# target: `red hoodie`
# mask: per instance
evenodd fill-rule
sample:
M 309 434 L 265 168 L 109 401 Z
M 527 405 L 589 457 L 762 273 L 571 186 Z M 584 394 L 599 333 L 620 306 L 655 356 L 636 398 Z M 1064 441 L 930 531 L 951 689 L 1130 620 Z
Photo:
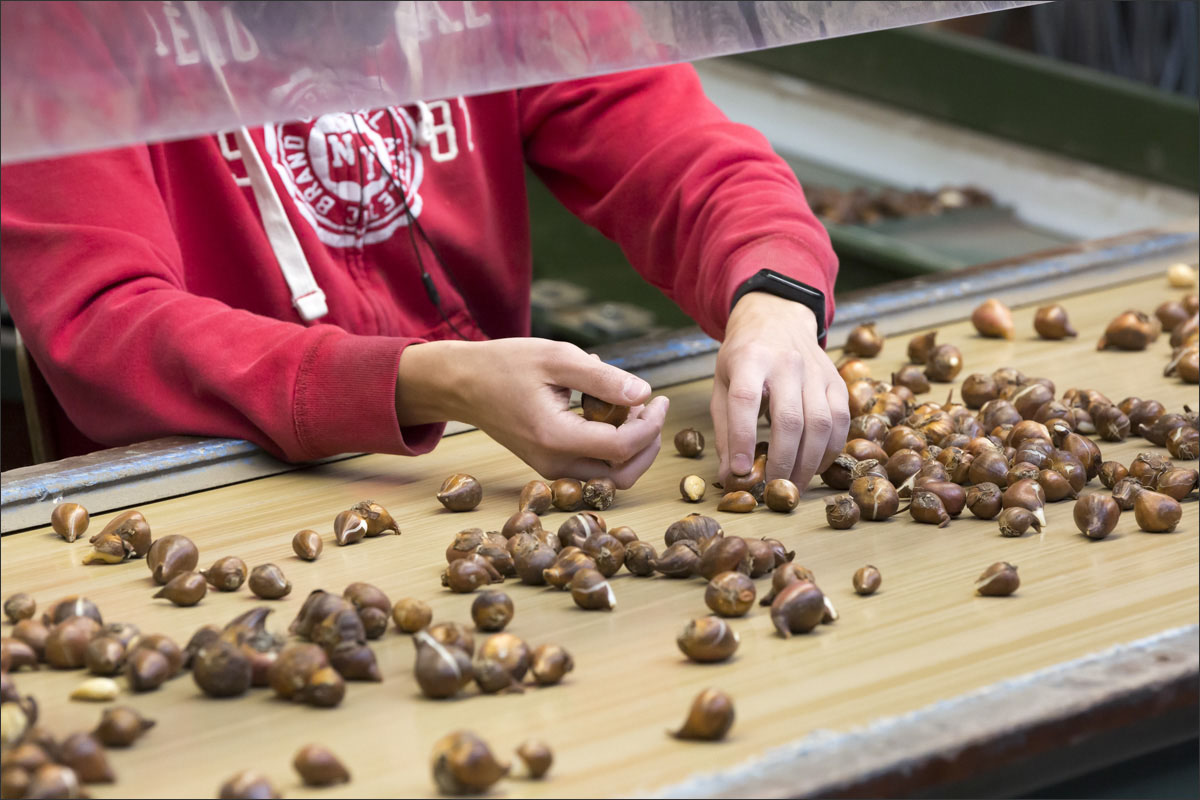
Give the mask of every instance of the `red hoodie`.
M 254 129 L 250 132 L 329 310 L 309 323 L 299 316 L 267 235 L 233 136 L 227 134 L 3 167 L 0 200 L 2 290 L 31 353 L 73 424 L 94 442 L 115 445 L 176 433 L 249 439 L 286 460 L 305 460 L 353 450 L 415 455 L 435 447 L 443 426 L 399 427 L 395 410 L 399 356 L 409 344 L 456 337 L 429 300 L 414 255 L 414 237 L 450 321 L 469 338 L 528 336 L 531 253 L 523 168 L 527 162 L 571 211 L 620 245 L 634 267 L 715 337 L 721 339 L 734 289 L 757 270 L 768 267 L 823 290 L 830 320 L 836 264 L 826 233 L 810 212 L 795 176 L 757 131 L 732 123 L 705 98 L 692 67 L 683 64 L 403 108 L 344 114 Z M 408 204 L 444 260 L 449 276 L 419 236 L 411 237 L 399 191 L 381 172 L 378 155 L 400 179 Z M 431 141 L 420 141 L 421 115 L 433 122 Z

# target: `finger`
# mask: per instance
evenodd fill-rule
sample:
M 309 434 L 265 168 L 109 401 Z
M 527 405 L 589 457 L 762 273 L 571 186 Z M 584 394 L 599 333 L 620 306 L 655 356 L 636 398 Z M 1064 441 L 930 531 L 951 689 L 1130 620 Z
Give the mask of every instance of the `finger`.
M 565 344 L 555 348 L 550 363 L 546 364 L 547 373 L 555 384 L 580 391 L 609 403 L 631 406 L 645 403 L 651 395 L 651 386 L 644 380 L 593 357 L 574 345 Z
M 710 413 L 712 418 L 714 431 L 714 444 L 718 457 L 718 479 L 723 482 L 728 478 L 728 466 L 726 438 L 727 430 L 727 409 L 726 396 L 727 388 L 723 381 L 714 381 L 712 398 L 710 402 Z
M 770 381 L 770 405 L 771 425 L 766 478 L 770 480 L 776 478 L 790 478 L 793 473 L 805 428 L 804 388 L 798 371 L 784 369 L 774 372 Z
M 826 395 L 832 419 L 833 427 L 826 452 L 818 471 L 823 473 L 834 461 L 845 445 L 850 424 L 850 414 L 848 404 L 848 394 L 845 384 L 839 379 L 834 378 L 827 383 Z
M 658 436 L 653 442 L 627 462 L 614 466 L 610 477 L 619 489 L 628 489 L 650 468 L 661 448 L 661 436 Z M 657 418 L 660 424 L 665 418 L 669 404 L 667 398 L 660 397 L 651 402 L 647 407 L 646 413 Z
M 808 486 L 825 457 L 832 430 L 832 420 L 827 397 L 820 384 L 819 377 L 808 372 L 811 377 L 804 393 L 804 432 L 800 446 L 798 464 L 794 472 L 793 482 L 802 490 Z
M 661 435 L 662 423 L 661 415 L 644 412 L 627 420 L 617 428 L 607 423 L 589 421 L 572 412 L 564 411 L 554 416 L 555 428 L 547 433 L 546 440 L 552 442 L 554 450 L 564 455 L 594 459 L 612 463 L 624 463 L 646 448 L 654 440 Z M 653 400 L 647 407 L 655 404 Z
M 743 363 L 731 370 L 728 392 L 726 396 L 727 452 L 731 474 L 746 475 L 752 467 L 757 431 L 757 423 L 766 372 L 756 364 Z

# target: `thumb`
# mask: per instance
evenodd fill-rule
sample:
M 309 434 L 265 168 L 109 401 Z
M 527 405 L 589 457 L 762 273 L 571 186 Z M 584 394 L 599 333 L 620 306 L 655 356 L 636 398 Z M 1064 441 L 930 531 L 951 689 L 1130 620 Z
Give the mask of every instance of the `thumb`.
M 548 374 L 557 385 L 591 395 L 608 403 L 631 406 L 643 404 L 650 397 L 651 387 L 647 382 L 630 373 L 607 364 L 591 356 L 581 349 L 573 347 L 560 358 L 554 359 L 547 367 Z

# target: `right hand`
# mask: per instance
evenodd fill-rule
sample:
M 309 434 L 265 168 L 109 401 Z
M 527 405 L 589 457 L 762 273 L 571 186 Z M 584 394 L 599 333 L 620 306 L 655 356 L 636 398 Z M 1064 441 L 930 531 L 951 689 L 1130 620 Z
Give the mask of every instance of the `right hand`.
M 452 418 L 480 428 L 547 479 L 610 477 L 619 489 L 628 489 L 649 468 L 659 450 L 668 401 L 664 396 L 650 399 L 651 387 L 644 380 L 600 361 L 574 345 L 535 338 L 516 338 L 477 342 L 432 342 L 408 346 L 401 358 L 397 395 L 397 416 L 403 426 Z M 631 406 L 630 418 L 619 427 L 585 420 L 568 406 L 572 388 L 611 403 Z

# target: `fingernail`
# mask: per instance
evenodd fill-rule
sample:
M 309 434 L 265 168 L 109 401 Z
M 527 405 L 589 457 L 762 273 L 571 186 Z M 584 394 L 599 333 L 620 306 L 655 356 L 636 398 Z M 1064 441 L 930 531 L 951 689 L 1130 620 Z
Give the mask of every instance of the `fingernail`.
M 751 462 L 748 456 L 744 454 L 737 454 L 733 456 L 731 464 L 731 471 L 737 475 L 745 475 L 751 470 Z
M 623 389 L 623 393 L 626 399 L 631 402 L 638 402 L 649 392 L 650 388 L 648 384 L 643 380 L 634 376 L 630 376 L 625 382 Z

